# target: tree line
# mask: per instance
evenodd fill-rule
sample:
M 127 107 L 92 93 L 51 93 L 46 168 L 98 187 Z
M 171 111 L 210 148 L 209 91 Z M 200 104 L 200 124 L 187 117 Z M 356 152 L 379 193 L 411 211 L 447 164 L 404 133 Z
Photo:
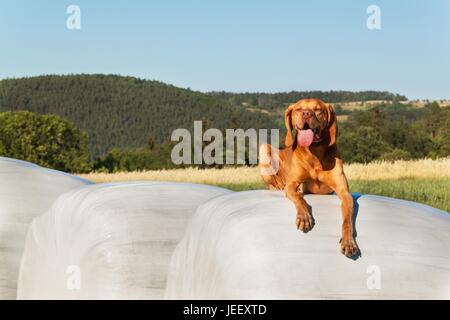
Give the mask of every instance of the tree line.
M 365 111 L 354 111 L 350 113 L 348 120 L 339 124 L 338 146 L 346 163 L 357 162 L 366 163 L 375 160 L 417 159 L 427 157 L 434 158 L 450 156 L 450 108 L 441 108 L 438 103 L 432 102 L 422 108 L 418 108 L 412 105 L 406 105 L 397 103 L 376 105 Z
M 377 101 L 379 100 L 395 102 L 408 100 L 405 96 L 383 91 L 362 91 L 358 92 L 346 91 L 290 91 L 292 92 L 272 93 L 240 93 L 218 92 L 209 92 L 208 94 L 221 100 L 236 105 L 246 105 L 269 110 L 275 110 L 286 107 L 287 105 L 302 99 L 310 98 L 314 98 L 329 102 L 336 103 L 352 102 L 361 101 Z

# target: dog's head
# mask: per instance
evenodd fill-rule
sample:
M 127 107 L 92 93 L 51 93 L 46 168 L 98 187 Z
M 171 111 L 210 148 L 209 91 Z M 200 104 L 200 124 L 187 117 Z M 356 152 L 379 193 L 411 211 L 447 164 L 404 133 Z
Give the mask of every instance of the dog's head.
M 335 113 L 332 106 L 318 99 L 303 99 L 288 107 L 285 113 L 285 123 L 287 131 L 285 142 L 286 147 L 292 146 L 295 148 L 298 144 L 304 147 L 308 147 L 314 144 L 323 144 L 329 146 L 335 144 L 337 132 L 337 126 Z M 296 137 L 293 142 L 292 133 L 293 129 L 296 129 Z

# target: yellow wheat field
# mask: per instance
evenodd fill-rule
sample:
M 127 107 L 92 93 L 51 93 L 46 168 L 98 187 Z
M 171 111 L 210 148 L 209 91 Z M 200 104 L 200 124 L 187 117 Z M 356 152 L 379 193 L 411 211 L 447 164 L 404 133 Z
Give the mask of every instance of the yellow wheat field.
M 199 183 L 215 185 L 236 184 L 236 183 L 253 185 L 262 183 L 257 168 L 253 167 L 238 167 L 236 168 L 212 169 L 201 169 L 193 168 L 130 172 L 104 173 L 92 173 L 81 175 L 80 176 L 98 183 L 147 180 L 158 181 L 169 181 Z M 450 158 L 436 160 L 426 159 L 407 161 L 402 160 L 393 162 L 380 161 L 367 164 L 351 164 L 345 166 L 345 172 L 349 180 L 365 180 L 420 179 L 450 179 Z

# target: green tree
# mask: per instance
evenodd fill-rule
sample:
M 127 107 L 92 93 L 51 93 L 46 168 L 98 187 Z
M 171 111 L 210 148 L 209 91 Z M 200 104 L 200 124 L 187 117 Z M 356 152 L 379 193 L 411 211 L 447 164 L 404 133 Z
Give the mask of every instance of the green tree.
M 152 170 L 174 168 L 175 166 L 172 162 L 170 157 L 173 144 L 171 143 L 165 143 L 152 148 L 146 147 L 122 150 L 117 148 L 112 149 L 105 155 L 101 157 L 94 162 L 94 170 L 101 172 L 110 172 L 131 171 Z
M 360 162 L 361 163 L 367 163 L 378 158 L 389 149 L 388 144 L 383 139 L 381 135 L 372 127 L 363 126 L 354 131 L 347 130 L 338 136 L 338 144 L 342 157 L 346 163 Z
M 29 161 L 47 167 L 59 170 L 73 172 L 88 172 L 91 168 L 88 150 L 88 140 L 87 135 L 76 128 L 72 123 L 57 116 L 51 115 L 46 115 L 42 116 L 28 111 L 20 111 L 18 112 L 6 112 L 0 113 L 0 155 L 4 156 Z

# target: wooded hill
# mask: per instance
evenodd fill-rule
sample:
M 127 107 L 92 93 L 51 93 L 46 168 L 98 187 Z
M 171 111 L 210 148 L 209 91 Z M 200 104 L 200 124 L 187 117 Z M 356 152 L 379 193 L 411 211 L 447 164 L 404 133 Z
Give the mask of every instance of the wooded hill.
M 68 76 L 44 76 L 0 81 L 0 111 L 28 110 L 42 114 L 55 114 L 70 120 L 88 133 L 91 157 L 98 157 L 114 147 L 123 148 L 136 148 L 152 142 L 159 144 L 169 141 L 173 130 L 177 128 L 192 128 L 194 120 L 205 120 L 205 127 L 215 127 L 221 129 L 239 127 L 249 127 L 260 128 L 271 127 L 272 121 L 267 115 L 250 112 L 205 94 L 175 87 L 156 81 L 146 81 L 135 78 L 110 75 L 72 75 Z
M 274 128 L 281 127 L 281 118 L 260 112 L 253 112 L 241 106 L 244 101 L 252 105 L 267 108 L 273 108 L 307 97 L 314 97 L 333 102 L 343 102 L 363 100 L 404 100 L 404 97 L 385 92 L 348 92 L 342 91 L 320 92 L 298 92 L 269 94 L 203 93 L 177 87 L 160 82 L 113 75 L 82 75 L 58 76 L 54 75 L 15 79 L 0 80 L 0 111 L 9 111 L 26 110 L 42 114 L 56 114 L 71 121 L 79 128 L 88 133 L 90 154 L 93 159 L 103 155 L 113 148 L 125 149 L 142 147 L 151 144 L 164 144 L 169 141 L 172 131 L 177 128 L 192 129 L 194 120 L 204 120 L 204 128 L 212 127 L 221 129 L 230 128 Z

